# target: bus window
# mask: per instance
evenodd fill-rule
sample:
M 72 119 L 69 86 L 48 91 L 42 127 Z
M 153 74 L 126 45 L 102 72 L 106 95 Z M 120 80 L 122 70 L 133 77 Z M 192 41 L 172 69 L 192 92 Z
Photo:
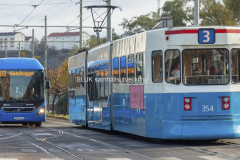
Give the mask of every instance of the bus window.
M 79 79 L 81 71 L 80 68 L 78 68 L 75 70 L 76 76 L 76 88 L 80 88 L 80 79 Z
M 76 88 L 76 78 L 75 69 L 72 69 L 72 88 Z
M 128 58 L 128 82 L 130 83 L 134 83 L 135 82 L 134 67 L 134 55 L 129 55 Z
M 239 78 L 240 72 L 240 49 L 232 49 L 231 54 L 232 61 L 231 65 L 231 69 L 232 83 L 239 83 L 240 81 L 240 76 Z
M 126 83 L 126 77 L 127 79 L 126 74 L 126 57 L 124 56 L 125 57 L 121 57 L 120 60 L 120 79 L 121 83 Z
M 167 50 L 165 53 L 165 78 L 166 82 L 174 84 L 180 84 L 180 67 L 181 69 L 180 62 L 180 54 L 179 50 Z
M 103 100 L 104 100 L 105 95 L 104 90 L 105 89 L 104 84 L 105 80 L 104 71 L 104 64 L 102 65 L 100 65 L 100 77 L 101 75 L 100 82 L 101 90 L 100 99 Z
M 216 84 L 227 84 L 229 81 L 229 54 L 227 49 L 188 49 L 183 51 L 183 83 L 186 85 L 197 85 Z
M 95 100 L 100 100 L 100 92 L 101 94 L 100 90 L 101 91 L 100 87 L 101 89 L 101 85 L 99 81 L 101 78 L 99 70 L 99 66 L 95 66 L 95 76 L 96 74 L 95 81 Z
M 114 58 L 113 61 L 113 71 L 114 83 L 118 83 L 119 79 L 119 58 Z
M 109 85 L 108 72 L 108 63 L 106 63 L 105 66 L 104 70 L 105 84 L 105 100 L 107 100 L 109 93 Z
M 163 78 L 162 65 L 162 51 L 156 51 L 152 52 L 152 81 L 155 83 L 161 83 Z
M 81 87 L 84 88 L 85 86 L 84 87 L 85 76 L 85 72 L 84 67 L 81 67 L 81 72 L 80 76 L 81 80 Z
M 72 82 L 71 84 L 72 81 L 71 70 L 68 72 L 68 80 L 69 88 L 72 88 Z
M 138 53 L 140 54 L 136 54 L 136 79 L 138 83 L 143 83 L 143 53 Z

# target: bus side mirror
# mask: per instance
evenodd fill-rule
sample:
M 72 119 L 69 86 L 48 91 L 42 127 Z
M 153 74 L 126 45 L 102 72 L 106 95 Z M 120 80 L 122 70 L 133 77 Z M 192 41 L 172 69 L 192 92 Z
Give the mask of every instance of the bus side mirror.
M 47 80 L 46 83 L 46 89 L 50 89 L 50 81 Z

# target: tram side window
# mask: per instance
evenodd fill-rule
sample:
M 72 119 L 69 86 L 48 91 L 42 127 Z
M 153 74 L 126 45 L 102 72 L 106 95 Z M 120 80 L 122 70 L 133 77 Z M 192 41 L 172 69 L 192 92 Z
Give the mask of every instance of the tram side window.
M 69 88 L 72 88 L 72 82 L 71 69 L 68 73 L 68 80 Z
M 100 100 L 101 89 L 99 88 L 101 88 L 101 84 L 99 80 L 100 80 L 101 76 L 100 77 L 99 66 L 95 66 L 95 73 L 96 77 L 95 82 L 95 100 Z
M 162 65 L 162 51 L 156 51 L 152 52 L 152 81 L 155 83 L 161 83 L 163 78 Z
M 119 58 L 114 58 L 113 61 L 113 73 L 114 83 L 118 83 L 119 77 Z
M 240 81 L 240 49 L 232 49 L 231 54 L 231 61 L 232 61 L 231 66 L 232 76 L 231 74 L 232 78 L 232 83 L 239 83 Z
M 109 93 L 109 85 L 108 72 L 109 74 L 108 69 L 108 63 L 106 63 L 105 66 L 104 70 L 105 82 L 105 100 L 107 100 Z
M 143 83 L 143 53 L 138 53 L 140 54 L 136 54 L 136 79 L 138 83 Z
M 186 85 L 203 85 L 210 84 L 208 85 L 217 84 L 227 84 L 229 81 L 229 54 L 227 49 L 187 49 L 183 51 L 183 83 Z
M 76 88 L 76 78 L 75 69 L 72 69 L 72 88 Z
M 134 67 L 134 55 L 129 55 L 128 58 L 128 82 L 130 83 L 134 83 L 135 82 Z
M 101 93 L 100 96 L 100 100 L 104 100 L 105 96 L 104 90 L 105 92 L 104 88 L 105 89 L 104 83 L 105 83 L 104 68 L 104 64 L 103 64 L 101 65 L 100 66 L 100 72 L 99 72 L 101 77 L 100 82 L 100 87 L 101 85 L 100 90 L 101 90 L 100 93 Z
M 78 68 L 75 70 L 76 76 L 76 88 L 80 88 L 80 83 L 79 79 L 81 72 L 80 68 Z
M 81 67 L 81 72 L 80 77 L 81 79 L 80 83 L 81 81 L 81 87 L 84 88 L 85 86 L 84 87 L 85 77 L 85 72 L 84 67 Z
M 127 79 L 126 74 L 126 57 L 124 56 L 125 57 L 121 57 L 120 60 L 120 77 L 121 83 L 126 83 L 126 77 Z
M 174 84 L 180 84 L 180 72 L 181 74 L 180 69 L 181 69 L 180 62 L 180 51 L 178 50 L 167 50 L 165 53 L 165 78 L 166 82 Z

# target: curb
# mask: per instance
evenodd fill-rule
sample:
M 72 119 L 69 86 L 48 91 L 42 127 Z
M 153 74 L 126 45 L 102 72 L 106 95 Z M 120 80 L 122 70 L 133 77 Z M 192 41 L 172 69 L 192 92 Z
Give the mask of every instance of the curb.
M 62 117 L 57 117 L 53 115 L 46 115 L 46 117 L 54 118 L 58 119 L 69 120 L 69 119 Z

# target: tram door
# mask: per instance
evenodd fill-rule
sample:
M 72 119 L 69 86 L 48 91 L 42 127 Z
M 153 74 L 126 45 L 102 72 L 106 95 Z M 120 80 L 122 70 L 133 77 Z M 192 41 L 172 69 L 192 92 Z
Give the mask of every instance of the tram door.
M 90 121 L 101 122 L 105 120 L 106 116 L 102 116 L 104 115 L 104 108 L 108 107 L 107 99 L 108 97 L 108 82 L 106 79 L 106 78 L 108 75 L 108 64 L 106 63 L 104 64 L 96 65 L 88 68 L 88 96 L 89 100 L 88 115 L 88 121 Z

